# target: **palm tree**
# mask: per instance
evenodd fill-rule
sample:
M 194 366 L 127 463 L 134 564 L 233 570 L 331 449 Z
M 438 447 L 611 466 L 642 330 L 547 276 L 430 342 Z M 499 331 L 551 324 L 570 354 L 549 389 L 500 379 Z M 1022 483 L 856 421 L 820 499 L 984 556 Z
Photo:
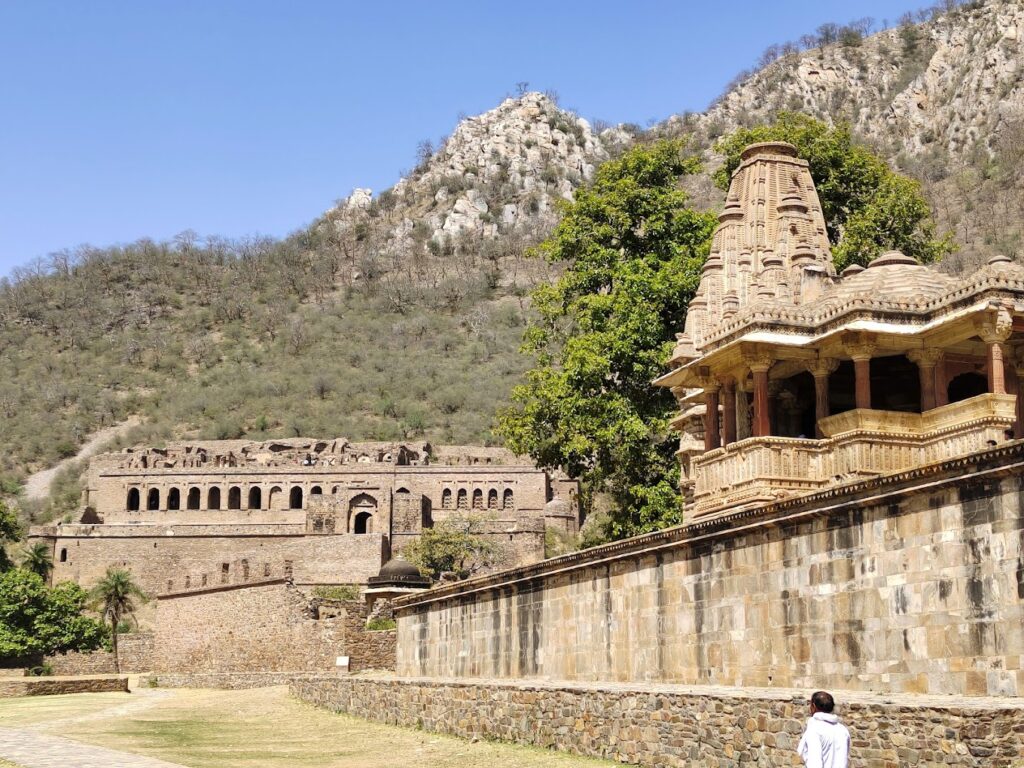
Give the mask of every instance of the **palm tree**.
M 118 628 L 123 619 L 134 619 L 134 614 L 137 608 L 136 600 L 143 603 L 148 601 L 148 597 L 134 581 L 130 572 L 112 566 L 107 569 L 105 576 L 89 592 L 93 604 L 100 612 L 103 620 L 110 625 L 113 651 L 116 672 L 120 672 L 118 654 Z
M 44 542 L 37 542 L 25 548 L 21 566 L 25 569 L 38 575 L 46 582 L 53 568 L 53 562 L 51 550 Z

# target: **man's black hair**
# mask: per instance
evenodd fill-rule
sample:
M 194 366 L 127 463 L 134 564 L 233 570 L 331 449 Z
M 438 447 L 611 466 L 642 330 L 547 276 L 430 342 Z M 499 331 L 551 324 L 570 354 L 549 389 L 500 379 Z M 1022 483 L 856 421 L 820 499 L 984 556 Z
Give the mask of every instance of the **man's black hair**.
M 817 691 L 811 696 L 811 701 L 817 711 L 828 713 L 833 711 L 835 704 L 834 699 L 830 693 L 823 691 Z

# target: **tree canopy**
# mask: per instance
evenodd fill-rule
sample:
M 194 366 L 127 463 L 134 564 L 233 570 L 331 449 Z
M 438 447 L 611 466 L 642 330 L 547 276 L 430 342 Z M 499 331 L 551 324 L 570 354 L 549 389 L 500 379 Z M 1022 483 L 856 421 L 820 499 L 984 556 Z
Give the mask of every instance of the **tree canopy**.
M 94 650 L 102 646 L 107 636 L 105 629 L 100 622 L 83 614 L 88 594 L 78 585 L 67 581 L 49 589 L 39 575 L 20 568 L 13 568 L 0 575 L 0 660 L 17 661 L 71 650 L 82 651 Z
M 432 528 L 424 529 L 419 538 L 405 547 L 402 554 L 425 575 L 437 581 L 445 573 L 453 573 L 459 578 L 467 578 L 480 569 L 491 566 L 502 553 L 494 543 L 481 535 L 484 518 L 478 515 L 455 516 L 440 522 Z
M 611 534 L 620 537 L 658 528 L 679 521 L 678 469 L 674 455 L 677 441 L 668 428 L 675 404 L 670 392 L 650 385 L 661 374 L 697 285 L 716 222 L 714 214 L 692 210 L 679 178 L 702 170 L 699 160 L 686 152 L 686 143 L 676 140 L 639 145 L 599 168 L 592 186 L 578 190 L 573 201 L 564 206 L 562 218 L 552 235 L 535 252 L 552 262 L 566 262 L 565 272 L 554 284 L 541 286 L 532 294 L 536 316 L 525 333 L 524 351 L 536 357 L 536 365 L 512 394 L 513 405 L 500 414 L 497 429 L 514 451 L 531 455 L 542 467 L 560 467 L 583 481 L 585 494 L 609 492 L 618 511 L 613 517 Z
M 885 250 L 896 249 L 924 263 L 934 262 L 954 250 L 951 236 L 937 237 L 931 211 L 918 182 L 897 173 L 867 147 L 855 142 L 849 124 L 828 125 L 804 114 L 782 112 L 773 124 L 740 129 L 718 141 L 714 148 L 724 156 L 725 162 L 715 173 L 715 183 L 725 190 L 732 174 L 739 165 L 741 152 L 749 144 L 767 141 L 786 141 L 796 146 L 800 156 L 807 161 L 819 195 L 836 266 L 840 270 L 853 263 L 864 265 Z
M 9 507 L 0 499 L 0 574 L 14 566 L 6 547 L 20 539 L 21 527 L 16 512 Z

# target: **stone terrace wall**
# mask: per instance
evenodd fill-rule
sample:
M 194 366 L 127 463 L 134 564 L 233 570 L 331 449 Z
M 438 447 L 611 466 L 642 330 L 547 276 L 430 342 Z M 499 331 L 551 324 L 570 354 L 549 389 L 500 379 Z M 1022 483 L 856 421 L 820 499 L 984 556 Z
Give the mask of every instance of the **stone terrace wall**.
M 108 651 L 97 651 L 89 653 L 80 653 L 74 652 L 46 657 L 44 661 L 51 666 L 54 674 L 67 676 L 80 675 L 113 674 L 115 670 L 113 653 Z M 118 639 L 118 654 L 120 662 L 120 672 L 144 672 L 152 668 L 153 634 L 149 632 L 121 634 Z
M 462 737 L 499 739 L 650 766 L 714 766 L 721 768 L 755 765 L 765 768 L 802 765 L 795 751 L 808 712 L 804 691 L 731 691 L 719 688 L 627 685 L 518 684 L 495 680 L 467 683 L 413 679 L 320 678 L 292 681 L 292 694 L 315 705 L 385 723 L 416 727 Z M 953 765 L 969 768 L 1006 768 L 1024 757 L 1024 699 L 963 699 L 906 695 L 881 697 L 864 694 L 840 694 L 838 712 L 850 728 L 853 748 L 851 768 L 936 768 Z
M 973 456 L 618 543 L 397 600 L 398 673 L 407 676 L 636 681 L 1012 696 L 1024 690 L 1024 523 L 1021 508 L 1024 444 L 1014 443 Z
M 128 692 L 128 678 L 117 676 L 63 679 L 56 677 L 6 678 L 0 681 L 0 698 L 46 695 L 57 695 L 77 693 L 108 692 Z

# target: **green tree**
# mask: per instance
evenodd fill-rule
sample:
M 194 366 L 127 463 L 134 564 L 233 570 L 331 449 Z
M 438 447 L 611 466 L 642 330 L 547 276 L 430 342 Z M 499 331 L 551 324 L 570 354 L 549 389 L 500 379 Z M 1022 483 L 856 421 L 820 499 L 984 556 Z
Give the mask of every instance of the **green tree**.
M 515 452 L 528 454 L 544 467 L 558 467 L 582 480 L 586 499 L 598 492 L 611 494 L 616 512 L 611 516 L 611 534 L 619 538 L 679 522 L 678 468 L 674 453 L 678 441 L 668 427 L 676 407 L 671 393 L 650 383 L 661 374 L 699 280 L 717 218 L 713 214 L 694 211 L 679 183 L 681 176 L 697 173 L 702 166 L 681 141 L 664 141 L 634 147 L 618 159 L 600 166 L 592 186 L 578 190 L 551 237 L 534 252 L 550 261 L 568 264 L 557 283 L 539 287 L 532 296 L 537 317 L 526 330 L 524 351 L 537 357 L 525 383 L 513 389 L 513 406 L 499 414 L 497 430 Z
M 23 557 L 21 567 L 40 576 L 46 582 L 53 567 L 52 553 L 50 549 L 44 542 L 36 542 L 26 548 Z
M 90 596 L 93 606 L 99 610 L 103 620 L 110 627 L 112 646 L 115 662 L 115 668 L 119 673 L 118 646 L 119 626 L 123 620 L 134 620 L 134 615 L 139 603 L 148 602 L 148 597 L 134 581 L 129 571 L 110 566 L 104 576 L 90 591 Z
M 423 531 L 419 538 L 404 548 L 403 555 L 424 574 L 436 580 L 444 573 L 452 573 L 462 580 L 482 569 L 493 565 L 502 553 L 496 545 L 481 534 L 484 522 L 483 516 L 469 514 L 451 517 Z
M 767 141 L 786 141 L 796 146 L 801 157 L 807 161 L 819 195 L 836 266 L 840 270 L 853 263 L 864 265 L 885 250 L 896 249 L 924 263 L 935 262 L 953 250 L 952 235 L 937 237 L 930 209 L 917 182 L 897 173 L 868 148 L 855 142 L 849 124 L 828 125 L 804 114 L 781 112 L 773 124 L 741 129 L 718 141 L 714 148 L 725 156 L 725 163 L 715 172 L 715 183 L 725 190 L 733 172 L 738 167 L 743 149 L 751 143 Z
M 89 651 L 101 647 L 106 637 L 105 628 L 100 622 L 83 614 L 87 601 L 87 593 L 76 584 L 67 581 L 49 589 L 38 574 L 16 567 L 0 575 L 0 661 L 6 664 L 37 658 L 44 655 L 72 651 Z
M 0 573 L 9 570 L 13 565 L 7 550 L 8 545 L 20 540 L 21 526 L 16 513 L 0 499 Z

